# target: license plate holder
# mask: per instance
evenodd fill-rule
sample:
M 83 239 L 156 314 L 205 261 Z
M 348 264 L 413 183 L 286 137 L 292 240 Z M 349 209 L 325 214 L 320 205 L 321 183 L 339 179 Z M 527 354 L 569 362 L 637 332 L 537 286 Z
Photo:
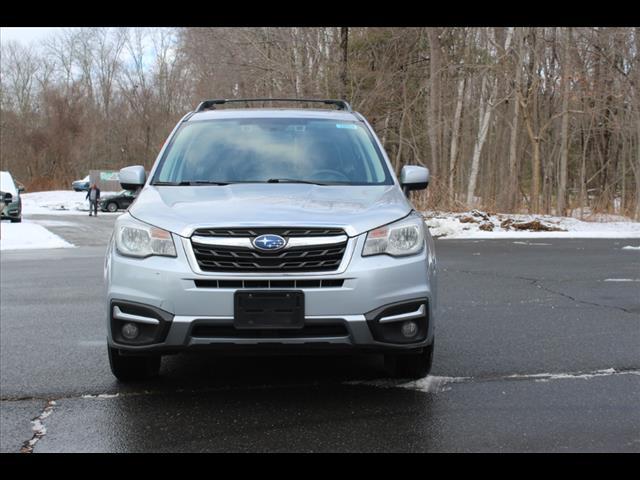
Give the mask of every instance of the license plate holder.
M 265 291 L 261 290 L 251 291 L 244 290 L 234 292 L 234 327 L 238 329 L 300 329 L 304 327 L 305 306 L 304 301 L 304 292 L 291 290 L 281 291 Z

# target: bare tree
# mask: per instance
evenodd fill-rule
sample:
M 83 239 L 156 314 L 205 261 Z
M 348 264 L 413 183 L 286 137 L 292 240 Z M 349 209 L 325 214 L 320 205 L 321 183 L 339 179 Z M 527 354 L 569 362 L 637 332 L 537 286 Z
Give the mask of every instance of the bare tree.
M 131 162 L 151 163 L 176 120 L 205 97 L 344 97 L 368 118 L 383 143 L 396 171 L 409 162 L 427 165 L 433 173 L 427 194 L 415 198 L 421 208 L 467 208 L 474 205 L 490 209 L 569 212 L 578 206 L 585 215 L 595 211 L 625 212 L 640 219 L 640 38 L 639 28 L 490 28 L 468 27 L 424 28 L 359 27 L 163 28 L 103 28 L 61 29 L 32 50 L 9 43 L 2 45 L 0 80 L 0 162 L 33 188 L 60 188 L 92 166 L 115 169 Z

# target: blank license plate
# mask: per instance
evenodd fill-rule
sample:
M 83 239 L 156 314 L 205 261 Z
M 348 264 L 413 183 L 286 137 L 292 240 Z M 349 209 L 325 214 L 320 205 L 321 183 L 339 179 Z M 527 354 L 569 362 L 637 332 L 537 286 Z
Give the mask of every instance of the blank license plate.
M 304 327 L 304 292 L 300 291 L 236 291 L 234 298 L 234 327 L 240 329 L 264 329 L 268 328 L 279 329 L 298 329 Z

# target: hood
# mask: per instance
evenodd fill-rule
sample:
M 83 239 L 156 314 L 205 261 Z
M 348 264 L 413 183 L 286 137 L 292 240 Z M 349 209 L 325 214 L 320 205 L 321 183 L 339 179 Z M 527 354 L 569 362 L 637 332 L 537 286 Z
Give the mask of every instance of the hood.
M 185 237 L 189 236 L 194 229 L 202 227 L 248 227 L 271 226 L 275 227 L 318 226 L 343 228 L 349 236 L 354 236 L 404 217 L 413 209 L 398 185 L 368 186 L 322 186 L 303 184 L 247 184 L 222 186 L 147 186 L 142 190 L 129 210 L 130 214 L 140 220 Z

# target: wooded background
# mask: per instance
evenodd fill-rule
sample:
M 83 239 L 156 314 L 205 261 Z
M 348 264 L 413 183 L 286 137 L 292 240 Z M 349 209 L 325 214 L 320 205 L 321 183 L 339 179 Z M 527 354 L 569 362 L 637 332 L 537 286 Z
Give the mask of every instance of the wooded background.
M 421 164 L 431 168 L 431 187 L 415 201 L 428 208 L 460 210 L 474 206 L 501 212 L 522 211 L 563 214 L 583 206 L 590 211 L 622 213 L 640 220 L 640 28 L 468 28 L 462 27 L 424 28 L 97 28 L 63 29 L 30 49 L 13 42 L 1 43 L 0 164 L 31 190 L 64 188 L 93 169 L 116 169 L 135 163 L 150 167 L 167 136 L 178 120 L 202 99 L 229 97 L 288 97 L 345 98 L 368 119 L 380 137 L 397 171 L 405 164 Z

